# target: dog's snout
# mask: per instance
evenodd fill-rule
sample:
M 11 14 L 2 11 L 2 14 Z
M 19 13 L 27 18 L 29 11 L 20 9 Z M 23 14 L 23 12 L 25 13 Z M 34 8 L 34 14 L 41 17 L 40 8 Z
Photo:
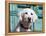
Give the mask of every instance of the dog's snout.
M 29 22 L 31 19 L 29 16 L 28 18 Z
M 29 16 L 28 18 L 28 23 L 32 22 L 31 21 L 31 18 Z

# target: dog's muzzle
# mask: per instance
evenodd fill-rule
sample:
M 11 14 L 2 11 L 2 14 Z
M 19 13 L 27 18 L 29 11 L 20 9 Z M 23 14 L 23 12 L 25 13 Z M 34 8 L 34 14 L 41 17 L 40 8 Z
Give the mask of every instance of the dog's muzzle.
M 29 16 L 28 18 L 28 23 L 32 22 L 31 21 L 31 18 Z

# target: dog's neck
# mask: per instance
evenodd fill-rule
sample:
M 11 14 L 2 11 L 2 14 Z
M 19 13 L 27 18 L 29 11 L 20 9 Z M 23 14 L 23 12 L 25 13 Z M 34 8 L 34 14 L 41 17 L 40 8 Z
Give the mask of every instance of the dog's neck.
M 25 29 L 28 29 L 30 24 L 25 21 L 21 21 L 20 24 L 21 27 Z

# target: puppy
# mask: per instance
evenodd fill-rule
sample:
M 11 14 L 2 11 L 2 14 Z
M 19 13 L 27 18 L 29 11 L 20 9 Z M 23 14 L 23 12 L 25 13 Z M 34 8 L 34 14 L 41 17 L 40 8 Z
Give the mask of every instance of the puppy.
M 38 18 L 35 12 L 36 11 L 31 10 L 33 9 L 26 8 L 25 10 L 24 8 L 22 12 L 21 10 L 18 14 L 19 18 L 19 22 L 16 27 L 15 31 L 18 32 L 24 32 L 33 31 L 31 29 L 32 23 L 35 23 Z

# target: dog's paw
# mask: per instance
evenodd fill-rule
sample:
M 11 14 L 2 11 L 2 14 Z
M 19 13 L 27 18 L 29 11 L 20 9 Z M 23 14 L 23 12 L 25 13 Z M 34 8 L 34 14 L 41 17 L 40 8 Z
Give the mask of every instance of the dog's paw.
M 20 32 L 20 27 L 19 27 L 15 30 L 18 32 Z
M 31 31 L 29 28 L 27 31 Z

